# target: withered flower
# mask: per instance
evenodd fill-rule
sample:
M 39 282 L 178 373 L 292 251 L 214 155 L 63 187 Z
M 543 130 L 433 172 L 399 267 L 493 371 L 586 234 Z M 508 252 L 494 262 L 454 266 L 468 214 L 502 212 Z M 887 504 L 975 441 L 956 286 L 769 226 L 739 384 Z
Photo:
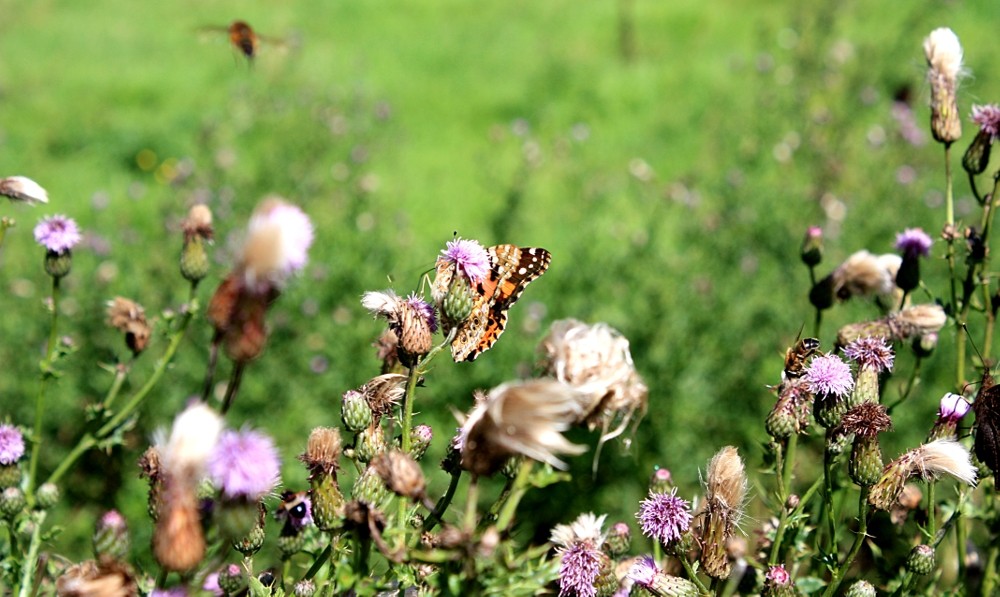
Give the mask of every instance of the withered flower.
M 887 511 L 896 504 L 905 484 L 909 479 L 917 477 L 927 482 L 935 480 L 945 474 L 968 485 L 976 485 L 976 470 L 971 461 L 971 455 L 963 445 L 951 439 L 940 439 L 922 445 L 906 452 L 898 458 L 886 465 L 877 483 L 873 486 L 869 496 L 869 502 L 875 507 Z
M 602 431 L 601 444 L 623 433 L 634 415 L 644 416 L 647 406 L 648 388 L 636 370 L 630 352 L 628 340 L 615 329 L 604 323 L 589 325 L 574 319 L 564 319 L 553 323 L 548 334 L 538 346 L 541 354 L 540 367 L 544 373 L 577 389 L 583 407 L 582 420 L 591 429 L 600 427 Z
M 705 571 L 711 577 L 720 579 L 728 577 L 732 569 L 727 545 L 745 514 L 745 505 L 748 483 L 744 465 L 735 446 L 725 446 L 709 462 L 705 480 L 706 497 L 701 519 L 700 531 L 702 547 L 700 560 Z
M 134 576 L 127 566 L 114 560 L 107 560 L 100 563 L 90 560 L 69 567 L 63 571 L 56 583 L 56 594 L 60 597 L 135 597 L 140 593 Z
M 937 333 L 947 323 L 947 316 L 941 306 L 933 304 L 926 304 L 913 306 L 872 321 L 849 324 L 838 330 L 836 345 L 842 347 L 857 339 L 867 337 L 880 337 L 888 340 L 904 342 Z
M 900 291 L 895 287 L 895 278 L 902 260 L 900 256 L 893 254 L 875 255 L 865 250 L 861 250 L 851 255 L 831 274 L 834 294 L 841 300 L 846 300 L 853 296 L 868 297 L 878 297 L 897 305 L 899 300 L 895 298 Z
M 923 45 L 928 65 L 928 80 L 931 86 L 931 128 L 935 139 L 940 142 L 949 145 L 961 137 L 961 122 L 958 110 L 956 95 L 959 77 L 962 73 L 963 50 L 957 36 L 950 28 L 942 27 L 932 31 L 924 41 Z
M 47 191 L 32 179 L 22 176 L 12 176 L 0 179 L 0 196 L 6 196 L 12 201 L 17 201 L 26 203 L 31 205 L 48 203 L 48 196 Z
M 393 409 L 400 401 L 405 393 L 406 376 L 398 374 L 384 374 L 371 379 L 357 390 L 363 395 L 372 411 L 373 418 L 376 422 L 384 416 L 391 414 Z
M 431 510 L 435 504 L 426 496 L 426 482 L 421 468 L 410 456 L 399 450 L 394 449 L 381 453 L 372 460 L 372 466 L 389 489 L 398 495 L 421 502 Z
M 397 337 L 396 351 L 401 363 L 408 367 L 414 366 L 420 358 L 427 354 L 432 347 L 433 335 L 437 328 L 437 323 L 434 308 L 415 293 L 405 299 L 398 297 L 391 289 L 381 292 L 366 292 L 362 298 L 362 305 L 375 315 L 384 317 L 388 322 L 389 328 Z
M 117 297 L 108 303 L 107 308 L 108 324 L 125 334 L 126 344 L 136 357 L 147 347 L 151 332 L 151 327 L 147 321 L 144 311 L 141 305 L 123 297 Z
M 462 426 L 459 441 L 462 467 L 478 475 L 490 475 L 499 470 L 510 456 L 523 455 L 559 468 L 567 467 L 555 454 L 580 454 L 587 449 L 583 446 L 572 444 L 561 435 L 581 418 L 582 409 L 575 390 L 562 382 L 551 380 L 532 380 L 520 382 L 509 382 L 495 388 L 479 401 Z
M 877 435 L 892 428 L 892 422 L 884 405 L 870 402 L 864 402 L 844 413 L 840 427 L 843 433 L 855 435 L 848 467 L 849 474 L 853 481 L 863 486 L 871 486 L 878 480 L 882 470 L 882 457 Z

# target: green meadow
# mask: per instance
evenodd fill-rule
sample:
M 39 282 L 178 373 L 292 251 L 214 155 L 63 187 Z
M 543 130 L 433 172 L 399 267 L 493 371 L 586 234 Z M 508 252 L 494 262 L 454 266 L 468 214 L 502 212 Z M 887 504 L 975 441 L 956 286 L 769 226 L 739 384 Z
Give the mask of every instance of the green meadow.
M 309 265 L 268 314 L 272 334 L 265 354 L 249 366 L 228 423 L 263 429 L 281 446 L 284 487 L 305 490 L 306 471 L 296 460 L 313 426 L 340 424 L 340 395 L 379 373 L 372 342 L 384 328 L 358 302 L 363 291 L 392 288 L 402 295 L 421 287 L 444 243 L 455 236 L 545 248 L 554 255 L 549 271 L 527 288 L 498 344 L 472 364 L 438 359 L 415 408 L 436 430 L 428 462 L 439 460 L 474 391 L 531 374 L 538 341 L 555 319 L 606 321 L 630 339 L 635 364 L 649 386 L 648 413 L 632 437 L 605 445 L 596 474 L 590 472 L 597 434 L 575 429 L 569 436 L 592 450 L 572 461 L 573 480 L 528 495 L 520 512 L 522 533 L 545 540 L 551 527 L 590 510 L 631 522 L 654 467 L 669 468 L 683 494 L 694 495 L 707 459 L 725 444 L 737 445 L 752 471 L 763 468 L 764 424 L 789 344 L 813 332 L 808 269 L 799 262 L 799 246 L 808 225 L 824 227 L 823 276 L 857 249 L 891 253 L 896 232 L 919 225 L 937 239 L 944 220 L 943 149 L 931 139 L 922 39 L 935 27 L 950 26 L 962 40 L 967 68 L 958 99 L 967 131 L 955 148 L 962 153 L 976 131 L 966 118 L 973 103 L 1000 102 L 1000 57 L 995 2 L 797 2 L 618 0 L 339 2 L 77 2 L 0 0 L 0 176 L 28 175 L 49 190 L 49 205 L 0 204 L 0 214 L 16 219 L 0 250 L 0 418 L 30 429 L 50 318 L 43 304 L 51 285 L 30 230 L 41 216 L 60 212 L 76 219 L 86 233 L 64 285 L 60 331 L 76 347 L 48 392 L 40 470 L 51 472 L 85 428 L 85 409 L 105 395 L 113 377 L 108 368 L 129 357 L 119 333 L 105 324 L 104 303 L 116 296 L 132 297 L 161 322 L 187 299 L 187 285 L 178 272 L 181 219 L 195 202 L 210 205 L 215 217 L 214 269 L 198 290 L 203 306 L 234 260 L 247 218 L 260 199 L 275 193 L 304 208 L 317 227 Z M 117 507 L 128 517 L 138 549 L 147 550 L 146 483 L 137 477 L 136 457 L 201 387 L 212 329 L 202 318 L 194 323 L 165 380 L 157 386 L 120 448 L 90 451 L 63 481 L 56 549 L 79 560 L 87 556 L 94 519 L 106 508 Z M 941 332 L 937 353 L 922 363 L 919 388 L 882 442 L 889 459 L 924 439 L 943 393 L 955 390 L 953 326 Z M 828 351 L 840 325 L 880 315 L 874 304 L 855 300 L 826 311 L 819 336 Z M 223 29 L 236 18 L 249 22 L 264 38 L 252 65 L 230 46 Z M 142 386 L 167 341 L 158 333 L 133 368 L 124 392 Z M 901 346 L 886 395 L 899 395 L 914 369 L 913 353 Z M 924 270 L 931 292 L 943 295 L 947 273 L 939 240 Z M 904 139 L 892 104 L 907 99 L 924 144 Z M 961 172 L 956 179 L 957 217 L 972 213 L 975 203 Z M 822 439 L 814 436 L 799 449 L 822 455 Z M 432 496 L 448 482 L 431 476 Z

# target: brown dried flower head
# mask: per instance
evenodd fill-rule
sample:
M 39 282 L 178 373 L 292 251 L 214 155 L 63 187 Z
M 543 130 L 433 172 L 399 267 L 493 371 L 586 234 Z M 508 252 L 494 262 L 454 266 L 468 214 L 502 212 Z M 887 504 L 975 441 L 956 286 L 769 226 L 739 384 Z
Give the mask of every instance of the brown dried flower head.
M 579 454 L 585 451 L 585 447 L 571 443 L 561 434 L 579 420 L 582 411 L 576 391 L 564 383 L 553 380 L 532 380 L 521 382 L 510 382 L 493 389 L 485 398 L 479 400 L 463 424 L 458 442 L 462 468 L 479 475 L 489 475 L 499 470 L 509 456 L 522 455 L 561 468 L 567 467 L 556 454 Z
M 56 594 L 60 597 L 134 597 L 140 594 L 133 573 L 123 564 L 111 559 L 100 563 L 90 560 L 69 567 L 63 571 L 56 583 Z
M 709 576 L 720 579 L 728 577 L 731 571 L 730 540 L 743 517 L 748 484 L 745 467 L 734 446 L 726 446 L 715 455 L 709 463 L 706 475 L 706 498 L 699 528 L 701 538 L 702 550 L 700 560 L 705 571 Z
M 933 30 L 924 41 L 924 50 L 928 65 L 928 77 L 931 87 L 931 129 L 936 140 L 942 143 L 949 144 L 961 137 L 961 120 L 958 111 L 956 93 L 959 79 L 962 73 L 963 50 L 958 38 L 950 28 L 943 27 Z
M 843 301 L 853 296 L 868 297 L 882 297 L 888 300 L 893 298 L 898 290 L 895 284 L 895 277 L 902 260 L 900 256 L 893 254 L 888 254 L 877 256 L 865 250 L 861 250 L 848 257 L 832 274 L 833 288 L 836 296 Z
M 126 345 L 136 356 L 147 347 L 151 332 L 151 328 L 148 323 L 142 306 L 135 302 L 123 297 L 117 297 L 108 303 L 107 308 L 108 324 L 125 334 Z
M 628 340 L 615 329 L 604 323 L 589 325 L 574 319 L 564 319 L 553 323 L 548 334 L 539 345 L 541 355 L 540 366 L 544 374 L 566 383 L 578 390 L 583 404 L 583 420 L 590 429 L 602 427 L 602 443 L 623 433 L 636 413 L 643 417 L 647 407 L 648 388 L 636 370 L 630 352 Z M 616 422 L 616 428 L 609 429 Z
M 395 449 L 381 453 L 372 460 L 372 466 L 389 489 L 395 493 L 413 500 L 421 501 L 426 499 L 426 483 L 421 468 L 410 456 L 399 450 Z
M 394 407 L 399 403 L 405 393 L 405 388 L 407 377 L 399 374 L 383 374 L 372 379 L 358 389 L 365 397 L 376 421 L 392 412 Z
M 412 366 L 431 350 L 437 324 L 434 315 L 434 309 L 416 294 L 404 299 L 398 296 L 391 290 L 377 292 L 366 292 L 362 298 L 362 305 L 374 315 L 384 317 L 387 321 L 390 329 L 396 336 L 397 341 L 396 348 L 399 359 L 406 366 Z
M 153 536 L 153 554 L 163 569 L 171 571 L 184 572 L 191 570 L 200 563 L 205 554 L 206 544 L 202 529 L 195 486 L 182 477 L 166 476 L 160 506 Z
M 342 450 L 340 434 L 338 428 L 324 427 L 318 427 L 313 429 L 309 436 L 306 451 L 298 457 L 310 471 L 311 477 L 334 474 L 339 469 L 339 459 Z
M 863 437 L 874 437 L 878 434 L 892 428 L 892 421 L 888 414 L 885 405 L 869 402 L 865 402 L 848 410 L 842 418 L 841 425 L 845 433 Z
M 31 205 L 48 203 L 48 196 L 47 191 L 32 179 L 22 176 L 12 176 L 0 179 L 0 195 L 8 197 L 12 201 L 24 202 Z
M 207 241 L 212 241 L 214 234 L 212 213 L 209 207 L 203 204 L 196 204 L 190 208 L 187 217 L 182 224 L 182 229 L 184 233 L 185 242 L 190 242 L 193 237 L 197 236 Z
M 848 324 L 838 330 L 836 346 L 842 347 L 857 339 L 867 337 L 878 337 L 888 340 L 904 342 L 937 333 L 947 322 L 947 316 L 941 306 L 933 304 L 926 304 L 909 307 L 897 312 L 891 313 L 885 317 L 871 321 Z
M 913 478 L 919 478 L 925 481 L 932 481 L 946 475 L 968 485 L 975 485 L 977 476 L 976 468 L 972 465 L 970 453 L 963 445 L 952 439 L 938 439 L 908 451 L 884 467 L 881 477 L 871 490 L 869 501 L 874 507 L 888 511 L 897 504 L 906 482 Z
M 398 346 L 399 340 L 397 335 L 393 331 L 386 329 L 373 344 L 377 351 L 376 355 L 378 360 L 382 362 L 381 373 L 398 373 L 404 370 L 400 363 L 398 353 Z

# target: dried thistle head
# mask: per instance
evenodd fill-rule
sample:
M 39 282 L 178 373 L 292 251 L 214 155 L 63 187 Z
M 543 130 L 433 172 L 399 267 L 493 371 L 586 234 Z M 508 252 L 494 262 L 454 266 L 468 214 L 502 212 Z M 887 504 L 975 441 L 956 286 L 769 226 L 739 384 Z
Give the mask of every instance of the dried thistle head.
M 107 304 L 107 315 L 109 324 L 125 334 L 126 345 L 136 356 L 145 349 L 151 335 L 151 327 L 148 323 L 142 306 L 135 302 L 123 297 L 116 297 Z
M 183 478 L 187 484 L 194 485 L 203 477 L 206 463 L 214 448 L 223 429 L 223 421 L 216 411 L 200 401 L 189 406 L 176 417 L 168 437 L 163 441 L 157 441 L 157 447 L 162 471 L 165 475 L 176 478 Z
M 48 196 L 47 191 L 32 179 L 22 176 L 12 176 L 0 179 L 0 196 L 6 196 L 13 202 L 23 202 L 31 205 L 48 203 Z
M 744 465 L 735 446 L 726 446 L 710 460 L 705 478 L 706 498 L 699 531 L 701 537 L 702 551 L 700 559 L 706 573 L 713 578 L 727 578 L 731 572 L 730 541 L 745 513 L 745 505 L 748 483 Z
M 61 597 L 134 597 L 140 593 L 133 574 L 127 566 L 119 562 L 112 560 L 97 562 L 90 560 L 81 563 L 69 566 L 60 575 L 56 583 L 56 593 Z
M 186 218 L 182 224 L 182 229 L 184 233 L 185 242 L 190 242 L 196 236 L 206 241 L 212 241 L 214 234 L 212 212 L 208 206 L 203 204 L 196 204 L 191 207 Z
M 936 140 L 942 143 L 949 144 L 961 137 L 961 122 L 958 111 L 956 95 L 959 77 L 962 73 L 963 51 L 958 38 L 950 28 L 942 27 L 932 31 L 924 41 L 924 50 L 928 65 L 928 77 L 931 87 L 931 129 Z
M 195 486 L 183 477 L 167 475 L 165 479 L 160 506 L 153 535 L 153 553 L 157 561 L 163 569 L 178 572 L 186 572 L 196 567 L 204 557 L 206 549 Z
M 570 443 L 561 434 L 579 420 L 582 410 L 575 390 L 566 384 L 553 380 L 532 380 L 521 382 L 510 382 L 493 389 L 485 398 L 480 400 L 463 424 L 459 439 L 462 468 L 479 475 L 489 475 L 499 470 L 510 455 L 523 455 L 561 469 L 567 466 L 555 455 L 560 454 L 579 454 L 585 451 L 585 447 Z
M 841 424 L 844 432 L 858 436 L 871 438 L 882 432 L 892 428 L 892 421 L 888 414 L 885 406 L 877 403 L 865 402 L 848 410 L 843 416 Z
M 901 263 L 901 257 L 894 254 L 888 254 L 877 256 L 864 249 L 853 254 L 832 272 L 833 291 L 839 299 L 846 300 L 853 296 L 868 297 L 882 297 L 890 300 L 896 294 L 895 277 Z
M 310 478 L 325 475 L 335 474 L 339 467 L 339 458 L 341 454 L 341 441 L 339 429 L 330 427 L 317 427 L 312 430 L 309 436 L 306 451 L 298 457 L 310 471 Z
M 411 457 L 399 450 L 394 449 L 381 453 L 373 459 L 372 466 L 389 489 L 395 493 L 413 500 L 423 500 L 426 496 L 426 482 L 422 471 L 418 464 Z
M 364 397 L 372 411 L 373 417 L 377 421 L 383 416 L 390 414 L 395 406 L 399 403 L 405 393 L 407 377 L 399 374 L 384 374 L 376 377 L 367 382 L 358 390 Z
M 602 442 L 618 436 L 623 432 L 636 413 L 642 418 L 647 408 L 648 388 L 636 370 L 630 352 L 628 340 L 616 330 L 604 323 L 589 325 L 574 319 L 564 319 L 553 323 L 548 334 L 538 346 L 541 353 L 540 366 L 544 374 L 569 384 L 579 391 L 584 409 L 584 421 L 591 429 L 602 427 Z M 617 422 L 616 428 L 610 428 Z
M 959 443 L 951 439 L 941 439 L 927 443 L 908 451 L 884 467 L 881 477 L 871 490 L 868 501 L 876 508 L 888 510 L 896 504 L 905 484 L 909 479 L 917 477 L 925 481 L 933 481 L 944 475 L 950 476 L 968 485 L 975 485 L 977 476 L 976 470 L 971 461 L 971 456 L 967 449 Z
M 404 299 L 398 296 L 391 290 L 379 292 L 366 292 L 362 298 L 362 305 L 376 316 L 384 317 L 389 325 L 389 329 L 396 337 L 395 349 L 400 360 L 406 367 L 414 366 L 418 360 L 429 352 L 432 346 L 433 334 L 437 329 L 437 322 L 434 308 L 415 293 Z

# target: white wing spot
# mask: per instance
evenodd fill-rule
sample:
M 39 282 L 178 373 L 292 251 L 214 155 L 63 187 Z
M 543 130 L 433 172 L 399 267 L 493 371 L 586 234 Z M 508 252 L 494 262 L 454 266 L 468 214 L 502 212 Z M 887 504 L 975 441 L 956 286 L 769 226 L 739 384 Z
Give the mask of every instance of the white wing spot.
M 527 271 L 527 269 L 523 267 L 521 267 L 518 271 L 519 275 L 524 275 Z

